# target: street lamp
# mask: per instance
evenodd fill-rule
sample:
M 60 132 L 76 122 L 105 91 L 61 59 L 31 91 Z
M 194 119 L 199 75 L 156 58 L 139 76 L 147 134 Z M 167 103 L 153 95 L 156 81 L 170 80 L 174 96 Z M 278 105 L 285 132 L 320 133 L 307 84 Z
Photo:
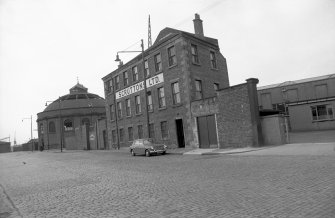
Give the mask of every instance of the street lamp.
M 141 51 L 118 51 L 116 57 L 116 62 L 121 62 L 120 58 L 119 57 L 119 53 L 132 53 L 136 52 L 138 53 L 142 53 L 142 59 L 143 77 L 144 88 L 145 96 L 145 103 L 146 119 L 148 135 L 148 139 L 150 134 L 149 135 L 150 130 L 149 125 L 149 117 L 148 106 L 147 102 L 148 100 L 146 80 L 145 68 L 144 53 L 144 48 L 143 39 L 141 39 Z M 150 75 L 147 77 L 150 78 Z M 113 95 L 116 96 L 116 93 Z M 116 98 L 115 96 L 115 100 L 116 102 Z M 114 88 L 114 83 L 113 86 Z
M 63 130 L 62 126 L 61 117 L 61 100 L 59 96 L 58 101 L 58 107 L 59 105 L 58 109 L 59 115 L 58 113 L 59 119 L 59 123 L 60 135 L 60 139 L 61 153 L 63 149 L 63 148 L 62 131 L 63 133 L 62 129 Z M 50 102 L 54 102 L 52 101 L 46 101 L 45 106 L 48 106 L 48 104 L 46 103 Z M 49 134 L 48 136 L 48 147 L 49 145 Z
M 32 151 L 32 153 L 34 149 L 33 145 L 34 145 L 32 134 L 33 136 L 32 123 L 32 116 L 31 114 L 30 118 L 22 118 L 22 123 L 23 121 L 23 120 L 28 119 L 30 119 L 31 123 L 31 139 Z

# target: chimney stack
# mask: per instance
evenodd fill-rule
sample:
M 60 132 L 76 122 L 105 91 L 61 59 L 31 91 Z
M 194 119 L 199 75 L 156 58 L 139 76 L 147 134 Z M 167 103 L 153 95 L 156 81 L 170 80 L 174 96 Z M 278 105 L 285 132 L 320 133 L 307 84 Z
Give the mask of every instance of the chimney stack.
M 195 19 L 193 20 L 194 24 L 194 29 L 196 37 L 197 36 L 204 37 L 204 35 L 202 21 L 200 18 L 200 15 L 196 13 L 195 15 Z

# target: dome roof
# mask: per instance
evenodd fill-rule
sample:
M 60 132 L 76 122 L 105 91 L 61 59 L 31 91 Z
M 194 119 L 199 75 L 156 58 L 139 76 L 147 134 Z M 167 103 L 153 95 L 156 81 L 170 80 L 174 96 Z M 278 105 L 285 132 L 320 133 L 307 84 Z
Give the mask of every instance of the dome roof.
M 83 113 L 86 113 L 80 109 L 84 109 L 91 111 L 92 109 L 101 111 L 101 110 L 105 111 L 105 100 L 101 97 L 95 94 L 89 93 L 86 91 L 89 90 L 82 85 L 78 83 L 75 86 L 70 89 L 70 93 L 66 95 L 60 97 L 47 106 L 44 110 L 44 111 L 38 114 L 40 118 L 41 118 L 48 115 L 46 114 L 51 114 L 47 112 L 49 112 L 53 113 L 60 110 L 60 109 L 65 112 L 67 112 L 63 115 L 73 113 L 72 110 L 68 110 L 70 109 L 74 109 L 78 111 L 80 110 L 82 114 Z
M 59 101 L 60 99 L 60 103 L 61 109 L 72 109 L 76 108 L 101 107 L 105 107 L 105 102 L 103 98 L 95 94 L 87 93 L 78 93 L 76 94 L 68 94 L 63 96 L 58 99 L 57 99 L 47 106 L 43 112 L 58 110 L 59 110 Z

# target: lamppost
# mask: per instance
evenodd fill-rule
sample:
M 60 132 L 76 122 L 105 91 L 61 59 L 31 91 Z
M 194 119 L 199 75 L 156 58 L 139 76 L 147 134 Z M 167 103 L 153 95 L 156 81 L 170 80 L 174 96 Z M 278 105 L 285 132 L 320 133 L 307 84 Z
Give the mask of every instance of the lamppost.
M 59 125 L 60 135 L 60 139 L 61 153 L 63 149 L 63 141 L 62 139 L 63 135 L 62 131 L 63 133 L 62 129 L 63 130 L 62 126 L 61 117 L 61 100 L 59 96 L 58 101 L 58 109 Z M 55 102 L 53 101 L 46 101 L 45 106 L 48 106 L 48 104 L 46 103 L 51 102 Z M 49 145 L 49 134 L 48 136 L 48 147 Z
M 31 114 L 30 118 L 22 118 L 22 123 L 23 121 L 23 120 L 28 119 L 30 119 L 31 123 L 31 139 L 32 153 L 34 149 L 34 148 L 33 144 L 34 145 L 32 134 L 33 136 L 32 123 L 32 116 Z
M 119 53 L 131 53 L 135 52 L 143 54 L 142 55 L 142 61 L 143 79 L 144 86 L 145 98 L 145 104 L 146 120 L 148 135 L 148 139 L 149 137 L 150 128 L 149 125 L 149 117 L 148 106 L 147 102 L 148 100 L 146 80 L 145 68 L 144 53 L 144 46 L 143 39 L 141 39 L 141 51 L 118 51 L 116 57 L 116 62 L 121 62 L 120 58 L 119 57 Z M 150 75 L 147 77 L 150 78 Z M 116 93 L 113 94 L 116 96 Z M 116 102 L 116 98 L 115 96 L 115 100 Z M 113 85 L 114 87 L 114 84 Z

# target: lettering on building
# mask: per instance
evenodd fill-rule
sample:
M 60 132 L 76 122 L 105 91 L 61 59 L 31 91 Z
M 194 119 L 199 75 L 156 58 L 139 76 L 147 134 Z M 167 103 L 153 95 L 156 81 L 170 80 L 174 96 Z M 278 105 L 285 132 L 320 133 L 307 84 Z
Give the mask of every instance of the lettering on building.
M 144 90 L 144 81 L 140 82 L 131 86 L 117 92 L 116 93 L 116 98 L 117 100 L 130 95 L 138 92 Z M 147 88 L 157 85 L 164 82 L 164 80 L 163 73 L 156 75 L 148 79 L 146 79 L 146 84 Z

